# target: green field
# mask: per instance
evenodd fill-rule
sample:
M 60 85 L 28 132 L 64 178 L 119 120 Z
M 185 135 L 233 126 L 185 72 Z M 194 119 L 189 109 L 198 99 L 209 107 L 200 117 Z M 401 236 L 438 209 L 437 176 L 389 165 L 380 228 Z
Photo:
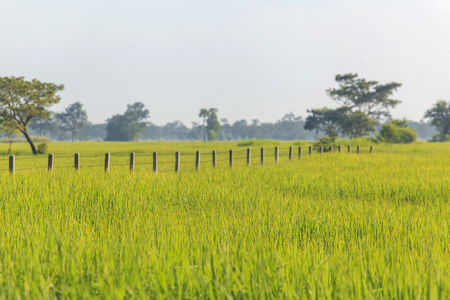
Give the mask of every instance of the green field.
M 13 144 L 17 171 L 13 177 L 8 171 L 7 144 L 0 144 L 0 298 L 23 298 L 265 298 L 343 299 L 354 298 L 382 299 L 403 298 L 450 299 L 450 143 L 419 143 L 411 145 L 375 145 L 374 153 L 368 154 L 369 142 L 351 141 L 352 146 L 362 144 L 361 154 L 333 153 L 307 155 L 307 142 L 295 143 L 256 140 L 252 145 L 239 146 L 237 142 L 198 143 L 190 142 L 141 142 L 137 143 L 69 142 L 49 142 L 49 151 L 55 154 L 55 169 L 51 174 L 46 170 L 47 156 L 30 157 L 27 144 Z M 302 157 L 289 162 L 287 154 L 289 145 L 304 147 Z M 153 150 L 160 154 L 160 174 L 153 174 L 150 163 Z M 104 152 L 111 152 L 111 171 L 106 175 L 102 168 Z M 128 153 L 135 151 L 137 164 L 135 173 L 128 172 Z M 196 149 L 202 152 L 202 169 L 196 173 L 193 162 Z M 181 172 L 176 175 L 174 171 L 174 151 L 181 151 Z M 81 153 L 81 172 L 72 169 L 74 152 Z M 258 155 L 261 145 L 266 148 L 266 166 L 259 166 Z M 229 169 L 226 152 L 235 149 L 235 168 Z M 252 148 L 254 165 L 245 166 L 245 149 Z M 212 169 L 211 150 L 218 151 L 219 168 Z M 275 166 L 273 157 L 275 144 L 280 147 L 280 164 Z

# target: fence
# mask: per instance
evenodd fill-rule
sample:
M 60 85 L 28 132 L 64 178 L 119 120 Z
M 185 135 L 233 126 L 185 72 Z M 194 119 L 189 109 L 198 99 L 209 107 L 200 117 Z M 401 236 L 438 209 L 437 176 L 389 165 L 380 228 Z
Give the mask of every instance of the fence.
M 9 158 L 9 172 L 14 175 L 17 171 L 39 169 L 45 168 L 51 172 L 56 168 L 74 168 L 76 172 L 81 170 L 81 155 L 75 152 L 74 156 L 62 156 L 59 158 L 69 158 L 73 157 L 73 166 L 67 165 L 55 165 L 56 158 L 54 154 L 48 154 L 47 167 L 35 167 L 16 169 L 16 158 L 13 154 Z M 239 153 L 246 153 L 245 157 L 239 157 L 239 159 L 245 159 L 247 167 L 252 164 L 252 149 L 248 148 L 245 150 L 240 150 L 234 151 L 232 150 L 221 152 L 212 151 L 212 159 L 211 163 L 214 168 L 218 166 L 218 161 L 228 161 L 229 168 L 233 168 L 233 164 L 236 159 L 234 154 Z M 129 163 L 115 165 L 118 166 L 129 166 L 130 172 L 134 172 L 136 165 L 152 165 L 152 169 L 154 173 L 158 173 L 158 167 L 161 163 L 166 164 L 171 162 L 160 162 L 158 158 L 158 152 L 154 152 L 150 155 L 142 155 L 145 156 L 152 156 L 152 162 L 136 163 L 136 154 L 132 151 L 129 155 Z M 111 153 L 104 153 L 104 164 L 86 165 L 83 167 L 104 167 L 104 171 L 107 172 L 111 169 Z M 181 169 L 181 153 L 177 151 L 174 158 L 174 170 L 177 174 Z M 186 163 L 195 163 L 195 170 L 199 172 L 201 164 L 201 155 L 200 151 L 195 151 L 195 161 L 189 161 Z M 266 163 L 266 149 L 262 147 L 258 155 L 262 166 Z M 274 148 L 274 161 L 277 166 L 280 160 L 280 149 L 278 146 Z M 290 146 L 287 153 L 289 161 L 294 160 L 294 148 Z M 297 156 L 300 160 L 302 156 L 303 150 L 300 145 L 297 150 Z M 308 146 L 308 155 L 313 155 L 313 146 Z M 228 154 L 228 157 L 218 160 L 218 155 Z M 342 153 L 342 148 L 339 144 L 337 147 L 337 153 Z M 335 149 L 331 145 L 327 152 L 333 153 Z M 103 155 L 92 155 L 84 157 L 94 158 L 103 156 Z M 324 149 L 321 145 L 318 152 L 323 155 Z M 356 146 L 356 153 L 360 155 L 360 146 Z M 351 147 L 347 145 L 347 152 L 351 154 Z M 373 146 L 370 146 L 369 153 L 373 153 Z M 31 159 L 35 157 L 28 157 L 20 159 L 23 160 Z M 166 156 L 174 154 L 163 154 Z

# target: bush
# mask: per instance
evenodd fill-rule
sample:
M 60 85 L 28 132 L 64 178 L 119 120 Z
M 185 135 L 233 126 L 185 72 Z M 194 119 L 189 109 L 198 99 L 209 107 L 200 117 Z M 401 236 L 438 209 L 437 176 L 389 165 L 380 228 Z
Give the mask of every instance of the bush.
M 414 143 L 417 139 L 417 132 L 413 129 L 409 128 L 406 120 L 394 120 L 389 123 L 382 125 L 382 129 L 380 130 L 380 134 L 377 138 L 385 142 L 392 143 Z
M 46 153 L 48 149 L 48 145 L 46 143 L 42 143 L 38 145 L 37 150 L 37 154 L 44 154 Z
M 337 137 L 333 137 L 319 137 L 317 141 L 313 144 L 313 149 L 316 151 L 320 151 L 320 148 L 322 145 L 324 153 L 329 151 L 331 146 L 335 147 L 336 146 L 335 144 Z

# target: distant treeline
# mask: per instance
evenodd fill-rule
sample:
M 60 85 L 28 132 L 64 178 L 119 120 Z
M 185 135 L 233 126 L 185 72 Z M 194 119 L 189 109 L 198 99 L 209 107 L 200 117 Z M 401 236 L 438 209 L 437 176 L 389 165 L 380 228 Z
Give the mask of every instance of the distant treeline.
M 222 140 L 270 139 L 287 140 L 314 140 L 319 136 L 324 136 L 323 132 L 308 131 L 304 129 L 304 118 L 290 113 L 285 115 L 279 120 L 273 123 L 256 120 L 249 122 L 245 120 L 241 120 L 231 123 L 226 119 L 220 119 L 221 127 L 221 132 L 217 139 Z M 180 121 L 174 121 L 159 126 L 150 122 L 146 124 L 141 133 L 140 140 L 203 140 L 203 126 L 199 123 L 193 122 L 189 127 Z M 37 122 L 30 125 L 30 132 L 34 135 L 45 136 L 53 140 L 58 140 L 63 141 L 72 139 L 71 132 L 56 124 L 51 121 L 46 121 L 45 124 Z M 79 131 L 75 139 L 80 140 L 105 140 L 107 133 L 106 129 L 107 123 L 102 124 L 89 124 Z M 437 130 L 428 123 L 411 121 L 408 121 L 409 127 L 416 130 L 420 140 L 430 140 Z

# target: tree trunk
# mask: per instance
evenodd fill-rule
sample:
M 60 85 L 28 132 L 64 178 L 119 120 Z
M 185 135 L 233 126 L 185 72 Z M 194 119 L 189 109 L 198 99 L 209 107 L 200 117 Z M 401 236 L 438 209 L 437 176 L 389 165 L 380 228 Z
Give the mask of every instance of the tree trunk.
M 31 148 L 34 155 L 37 155 L 37 152 L 33 142 L 30 137 L 26 129 L 25 129 L 21 130 L 21 131 L 30 145 Z

